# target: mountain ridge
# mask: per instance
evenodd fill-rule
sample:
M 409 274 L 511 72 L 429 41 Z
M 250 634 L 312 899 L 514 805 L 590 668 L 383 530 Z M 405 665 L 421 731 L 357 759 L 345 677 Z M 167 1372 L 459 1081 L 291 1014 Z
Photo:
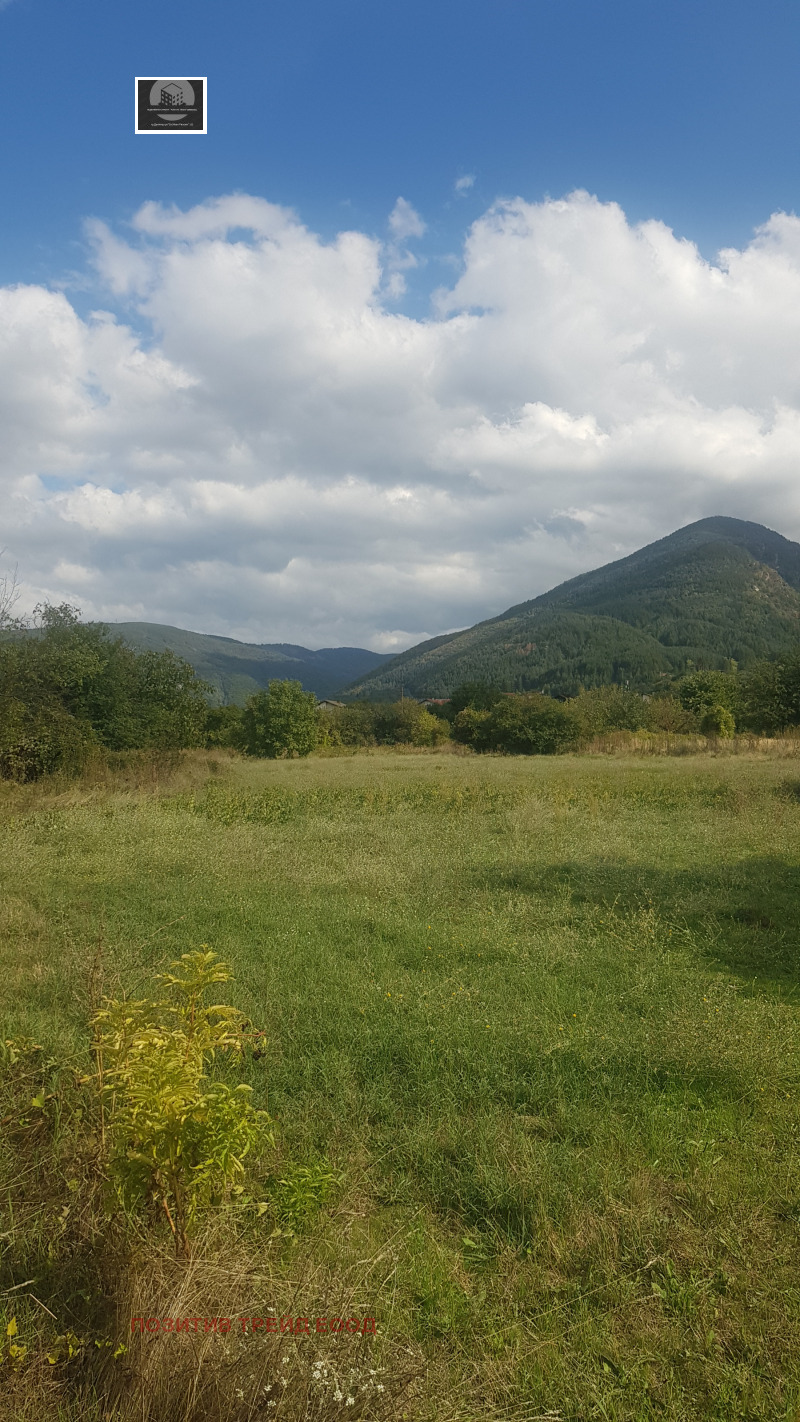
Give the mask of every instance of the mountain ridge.
M 459 682 L 484 678 L 517 690 L 540 690 L 555 695 L 574 695 L 581 687 L 616 681 L 649 691 L 696 665 L 724 668 L 733 661 L 744 664 L 789 650 L 800 642 L 800 545 L 754 522 L 716 516 L 692 523 L 623 558 L 577 576 L 472 627 L 416 645 L 353 684 L 348 694 L 385 696 L 402 687 L 414 696 L 447 696 Z
M 240 704 L 274 679 L 293 679 L 322 699 L 334 696 L 355 678 L 393 658 L 391 654 L 382 654 L 351 647 L 325 648 L 313 651 L 296 644 L 280 643 L 246 643 L 226 636 L 193 632 L 166 624 L 142 622 L 106 623 L 111 631 L 137 650 L 173 651 L 191 664 L 201 679 L 209 683 L 220 701 Z

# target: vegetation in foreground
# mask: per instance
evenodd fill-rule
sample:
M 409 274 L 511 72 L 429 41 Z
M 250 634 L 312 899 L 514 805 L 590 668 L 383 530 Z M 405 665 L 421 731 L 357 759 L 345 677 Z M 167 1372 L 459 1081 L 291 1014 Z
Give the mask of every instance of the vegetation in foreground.
M 790 743 L 776 756 L 509 759 L 428 753 L 249 763 L 196 752 L 160 784 L 122 769 L 120 782 L 2 785 L 2 913 L 2 1222 L 0 1226 L 4 1414 L 15 1419 L 242 1422 L 254 1418 L 573 1419 L 686 1422 L 800 1418 L 797 927 L 800 776 Z M 119 1209 L 104 1162 L 104 1122 L 92 1091 L 91 1019 L 102 997 L 148 997 L 155 975 L 205 942 L 233 965 L 225 998 L 265 1032 L 265 1052 L 219 1073 L 220 1082 L 251 1085 L 253 1108 L 269 1111 L 275 1140 L 197 1224 L 191 1260 L 177 1258 L 164 1210 Z M 377 1334 L 313 1333 L 315 1318 L 376 1318 Z M 311 1318 L 312 1333 L 253 1334 L 252 1317 Z M 201 1319 L 197 1331 L 130 1331 L 130 1318 Z M 234 1332 L 203 1331 L 205 1318 L 232 1317 Z

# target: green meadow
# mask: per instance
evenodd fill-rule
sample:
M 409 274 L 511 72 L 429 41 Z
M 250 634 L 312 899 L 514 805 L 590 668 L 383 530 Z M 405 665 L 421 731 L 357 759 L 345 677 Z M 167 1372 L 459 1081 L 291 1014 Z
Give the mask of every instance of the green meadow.
M 0 1038 L 39 1043 L 40 1083 L 6 1058 L 0 1107 L 8 1142 L 0 1168 L 0 1342 L 12 1320 L 26 1359 L 5 1365 L 6 1417 L 33 1419 L 280 1419 L 358 1417 L 474 1422 L 489 1418 L 689 1422 L 800 1418 L 800 1013 L 800 761 L 790 754 L 508 757 L 382 753 L 257 763 L 196 752 L 152 783 L 125 770 L 98 783 L 0 786 Z M 266 1033 L 266 1046 L 242 1071 L 273 1123 L 274 1141 L 252 1165 L 244 1187 L 209 1217 L 189 1265 L 171 1260 L 169 1233 L 159 1220 L 115 1219 L 91 1162 L 101 1129 L 84 1099 L 91 1069 L 89 1015 L 101 995 L 143 997 L 174 958 L 205 943 L 229 962 L 235 977 L 221 992 Z M 270 1312 L 375 1317 L 376 1337 L 231 1337 L 131 1336 L 131 1316 Z M 98 1371 L 94 1354 L 128 1350 Z M 50 1356 L 53 1334 L 78 1340 Z M 26 1106 L 40 1084 L 46 1107 Z

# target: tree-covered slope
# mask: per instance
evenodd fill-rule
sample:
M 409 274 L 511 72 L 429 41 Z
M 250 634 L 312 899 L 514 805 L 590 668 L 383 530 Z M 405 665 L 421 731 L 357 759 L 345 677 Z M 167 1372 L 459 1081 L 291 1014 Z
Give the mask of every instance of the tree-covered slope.
M 800 546 L 757 524 L 726 518 L 701 520 L 621 560 L 582 575 L 475 627 L 418 645 L 360 680 L 352 690 L 360 695 L 385 695 L 402 686 L 411 695 L 446 695 L 459 683 L 484 678 L 517 690 L 541 690 L 560 695 L 574 695 L 580 687 L 623 682 L 644 690 L 694 666 L 724 668 L 732 659 L 744 667 L 758 659 L 782 654 L 800 645 Z
M 353 680 L 391 660 L 390 656 L 359 648 L 327 648 L 315 651 L 290 644 L 248 644 L 229 638 L 198 633 L 160 624 L 127 622 L 110 624 L 111 631 L 137 650 L 172 651 L 192 665 L 200 678 L 212 685 L 219 699 L 226 703 L 243 704 L 247 697 L 265 687 L 274 679 L 298 679 L 305 691 L 311 691 L 321 698 L 334 696 Z

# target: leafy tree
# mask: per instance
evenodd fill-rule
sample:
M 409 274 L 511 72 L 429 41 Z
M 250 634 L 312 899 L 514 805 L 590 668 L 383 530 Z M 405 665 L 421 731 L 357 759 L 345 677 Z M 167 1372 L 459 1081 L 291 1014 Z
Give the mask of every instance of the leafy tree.
M 575 699 L 569 702 L 570 709 L 578 721 L 583 735 L 590 736 L 599 734 L 607 730 L 640 730 L 647 722 L 648 704 L 640 694 L 614 685 L 609 685 L 582 691 Z
M 735 722 L 732 714 L 725 706 L 715 705 L 708 708 L 704 713 L 700 721 L 700 732 L 706 736 L 724 739 L 734 738 L 735 730 Z
M 693 712 L 683 707 L 677 697 L 669 695 L 651 697 L 645 704 L 645 730 L 679 734 L 689 734 L 698 730 L 697 719 Z
M 313 693 L 304 693 L 300 681 L 286 680 L 272 680 L 267 689 L 250 696 L 246 704 L 243 717 L 243 735 L 245 750 L 251 755 L 270 758 L 306 756 L 316 747 L 318 736 L 316 699 Z
M 489 710 L 501 699 L 503 692 L 496 686 L 483 679 L 463 683 L 452 692 L 447 710 L 453 717 L 465 709 L 470 708 L 476 710 Z
M 800 723 L 800 652 L 777 661 L 757 663 L 742 675 L 742 697 L 746 724 L 752 729 L 768 734 L 773 734 Z
M 414 700 L 404 699 L 403 701 L 387 704 L 378 703 L 373 710 L 373 732 L 377 744 L 437 745 L 449 737 L 449 728 L 446 722 L 435 716 Z
M 478 709 L 467 706 L 457 713 L 453 722 L 452 733 L 453 739 L 462 744 L 469 745 L 479 751 L 488 749 L 489 726 L 492 719 L 490 709 Z
M 679 701 L 684 708 L 700 718 L 714 706 L 726 708 L 736 720 L 741 713 L 741 697 L 739 681 L 736 673 L 717 670 L 697 670 L 681 679 L 678 688 Z
M 224 705 L 211 708 L 207 711 L 205 725 L 205 745 L 210 748 L 215 747 L 237 749 L 242 749 L 244 745 L 243 708 L 237 705 Z

